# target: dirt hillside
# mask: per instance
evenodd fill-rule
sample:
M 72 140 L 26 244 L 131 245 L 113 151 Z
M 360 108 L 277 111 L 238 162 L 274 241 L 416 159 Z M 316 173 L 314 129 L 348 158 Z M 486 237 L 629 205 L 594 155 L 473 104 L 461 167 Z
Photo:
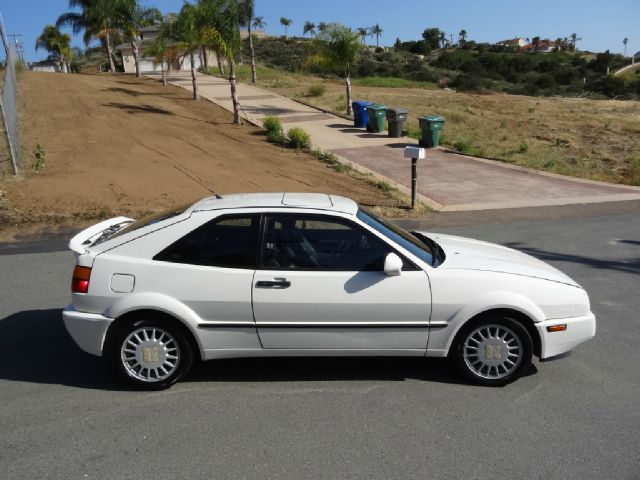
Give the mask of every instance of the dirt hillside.
M 134 216 L 212 194 L 211 190 L 219 193 L 265 191 L 297 191 L 324 192 L 348 196 L 369 205 L 393 206 L 395 201 L 379 189 L 365 182 L 328 168 L 310 155 L 280 148 L 267 143 L 261 131 L 253 126 L 233 126 L 231 114 L 206 101 L 194 102 L 186 91 L 172 86 L 164 87 L 153 80 L 121 75 L 72 75 L 26 72 L 20 78 L 23 167 L 23 175 L 20 179 L 5 178 L 0 185 L 0 230 L 8 231 L 17 225 L 80 222 L 122 214 Z M 35 152 L 39 147 L 44 154 L 44 165 L 37 171 L 33 168 L 36 162 Z

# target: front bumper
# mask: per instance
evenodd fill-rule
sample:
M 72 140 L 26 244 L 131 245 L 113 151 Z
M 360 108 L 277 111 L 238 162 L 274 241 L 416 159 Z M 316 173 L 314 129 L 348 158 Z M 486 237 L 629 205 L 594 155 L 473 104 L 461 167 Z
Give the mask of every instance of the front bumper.
M 104 341 L 107 330 L 113 319 L 97 314 L 78 312 L 72 304 L 64 309 L 62 314 L 65 326 L 70 335 L 79 347 L 84 351 L 93 355 L 102 356 Z
M 578 345 L 590 339 L 595 335 L 596 327 L 596 318 L 591 312 L 589 315 L 560 319 L 553 319 L 534 324 L 538 330 L 541 341 L 541 350 L 540 359 L 545 359 L 557 356 L 570 351 Z M 562 324 L 566 324 L 566 330 L 558 332 L 548 332 L 546 327 Z

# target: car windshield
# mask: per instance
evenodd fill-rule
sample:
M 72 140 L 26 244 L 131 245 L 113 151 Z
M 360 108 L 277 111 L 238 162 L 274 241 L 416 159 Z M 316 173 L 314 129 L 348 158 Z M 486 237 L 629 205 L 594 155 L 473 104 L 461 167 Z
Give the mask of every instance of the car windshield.
M 441 254 L 441 250 L 438 244 L 424 235 L 417 236 L 382 219 L 363 207 L 359 207 L 356 217 L 385 236 L 410 252 L 423 261 L 435 267 L 442 263 Z

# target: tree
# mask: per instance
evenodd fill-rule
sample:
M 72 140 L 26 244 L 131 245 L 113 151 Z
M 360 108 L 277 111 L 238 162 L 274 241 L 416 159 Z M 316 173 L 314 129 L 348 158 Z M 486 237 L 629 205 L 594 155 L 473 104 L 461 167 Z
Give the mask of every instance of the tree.
M 379 38 L 382 34 L 383 33 L 383 29 L 376 23 L 375 25 L 371 27 L 370 31 L 372 36 L 375 36 L 376 40 L 376 48 L 379 48 Z
M 366 46 L 366 37 L 370 35 L 370 29 L 367 27 L 361 27 L 356 29 L 356 30 L 359 34 L 361 37 L 361 39 L 363 46 Z
M 464 45 L 465 41 L 466 43 L 467 35 L 468 35 L 466 30 L 464 29 L 462 29 L 459 33 L 459 41 L 460 45 Z
M 321 33 L 326 31 L 327 27 L 327 23 L 323 22 L 320 22 L 318 25 L 318 32 L 320 32 Z
M 324 32 L 320 33 L 316 39 L 316 53 L 307 59 L 307 65 L 328 70 L 340 76 L 345 79 L 347 110 L 348 115 L 353 115 L 352 101 L 351 73 L 358 59 L 362 49 L 360 38 L 360 34 L 345 26 L 335 23 L 328 24 Z
M 116 14 L 116 24 L 130 43 L 132 47 L 137 77 L 141 78 L 139 47 L 140 33 L 142 28 L 154 25 L 162 21 L 162 14 L 157 8 L 149 8 L 141 6 L 138 0 L 113 0 L 117 3 Z
M 446 41 L 447 43 L 445 31 L 444 33 L 442 30 L 439 35 L 439 39 L 441 46 L 441 47 L 443 50 L 446 46 Z
M 252 34 L 251 30 L 255 21 L 254 0 L 239 0 L 239 24 L 247 29 L 251 60 L 251 65 L 252 83 L 256 84 L 257 80 L 255 52 Z
M 173 26 L 171 33 L 171 37 L 175 41 L 174 48 L 177 53 L 183 56 L 189 56 L 190 60 L 193 92 L 193 100 L 199 100 L 199 94 L 198 89 L 194 54 L 203 48 L 210 45 L 215 45 L 223 49 L 224 42 L 220 33 L 214 28 L 205 24 L 206 12 L 201 4 L 195 5 L 185 2 Z
M 531 42 L 531 43 L 533 47 L 533 51 L 536 52 L 538 51 L 541 41 L 541 38 L 538 36 L 535 37 L 534 36 Z
M 167 81 L 165 71 L 165 61 L 168 65 L 170 62 L 172 50 L 171 41 L 173 24 L 176 19 L 174 14 L 169 14 L 161 20 L 159 27 L 159 31 L 158 35 L 151 44 L 146 47 L 145 53 L 150 56 L 153 57 L 155 62 L 161 65 L 162 82 L 165 87 L 167 85 Z
M 307 33 L 313 36 L 315 36 L 316 32 L 316 25 L 310 21 L 306 21 L 303 28 L 303 36 L 307 34 Z
M 81 12 L 74 11 L 61 14 L 56 22 L 56 27 L 71 26 L 73 34 L 78 34 L 84 30 L 83 40 L 86 46 L 94 39 L 99 39 L 105 43 L 111 73 L 115 72 L 115 66 L 113 58 L 113 51 L 111 41 L 113 36 L 117 31 L 116 20 L 117 18 L 116 11 L 119 1 L 115 0 L 69 0 L 69 9 L 80 7 Z
M 285 29 L 285 37 L 288 37 L 288 27 L 292 25 L 293 21 L 284 17 L 281 17 L 280 19 L 280 23 Z
M 67 34 L 62 34 L 56 25 L 46 25 L 36 40 L 35 47 L 36 51 L 43 49 L 56 57 L 59 63 L 61 72 L 69 73 L 69 61 L 72 54 L 70 46 L 71 37 Z
M 237 0 L 200 0 L 199 6 L 202 10 L 203 15 L 206 20 L 205 27 L 209 28 L 218 33 L 218 37 L 212 37 L 210 41 L 204 44 L 216 52 L 218 58 L 223 58 L 229 64 L 229 81 L 230 85 L 232 102 L 234 111 L 234 124 L 241 124 L 240 113 L 240 105 L 238 100 L 235 69 L 235 54 L 240 50 L 241 44 L 239 25 L 240 12 L 239 5 Z
M 571 41 L 572 51 L 575 51 L 576 49 L 576 45 L 577 41 L 581 41 L 583 39 L 579 37 L 578 37 L 577 33 L 572 33 L 570 36 Z
M 423 31 L 422 37 L 425 41 L 426 45 L 429 50 L 436 49 L 439 47 L 439 43 L 440 37 L 441 32 L 439 28 L 429 28 Z
M 627 45 L 629 40 L 626 36 L 623 40 L 624 50 L 624 55 L 626 58 Z

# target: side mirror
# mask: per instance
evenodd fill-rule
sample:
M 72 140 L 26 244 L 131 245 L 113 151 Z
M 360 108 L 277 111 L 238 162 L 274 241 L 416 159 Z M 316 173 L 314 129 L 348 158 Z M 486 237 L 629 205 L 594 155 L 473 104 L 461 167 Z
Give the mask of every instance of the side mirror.
M 389 253 L 386 257 L 384 263 L 384 271 L 386 275 L 391 276 L 397 276 L 401 275 L 402 267 L 403 267 L 403 263 L 401 259 L 397 254 L 393 253 Z

